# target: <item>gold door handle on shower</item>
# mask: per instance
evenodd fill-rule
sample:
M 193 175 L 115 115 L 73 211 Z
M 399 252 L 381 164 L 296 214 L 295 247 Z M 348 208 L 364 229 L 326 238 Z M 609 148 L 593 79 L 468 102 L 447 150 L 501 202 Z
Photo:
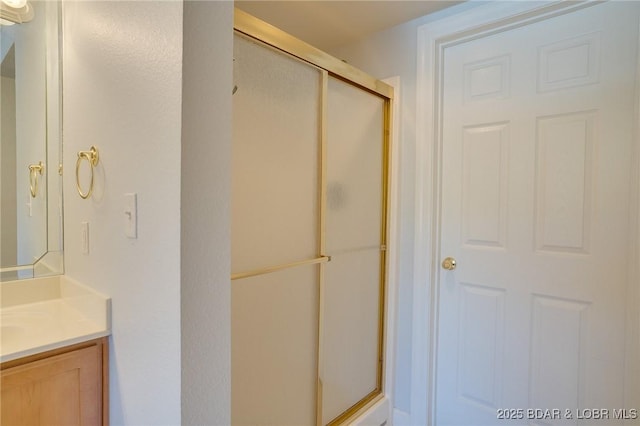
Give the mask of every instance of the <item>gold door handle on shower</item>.
M 456 259 L 452 257 L 448 257 L 443 260 L 442 265 L 443 269 L 447 270 L 451 270 L 450 271 L 455 269 L 457 265 Z

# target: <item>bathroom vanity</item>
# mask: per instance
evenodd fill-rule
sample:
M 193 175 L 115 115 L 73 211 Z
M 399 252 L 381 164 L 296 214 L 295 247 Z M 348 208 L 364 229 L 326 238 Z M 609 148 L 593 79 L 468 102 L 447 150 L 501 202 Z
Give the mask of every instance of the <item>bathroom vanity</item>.
M 47 424 L 62 424 L 66 425 L 85 424 L 108 424 L 108 342 L 107 337 L 110 333 L 110 299 L 64 276 L 1 283 L 0 334 L 0 353 L 1 425 Z

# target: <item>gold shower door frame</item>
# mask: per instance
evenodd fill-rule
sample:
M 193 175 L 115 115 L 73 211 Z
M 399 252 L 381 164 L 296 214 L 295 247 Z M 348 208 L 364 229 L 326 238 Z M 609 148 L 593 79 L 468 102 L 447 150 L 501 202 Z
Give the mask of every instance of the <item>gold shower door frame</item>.
M 318 367 L 317 379 L 316 422 L 317 426 L 323 426 L 322 417 L 322 385 L 321 372 L 323 348 L 323 301 L 324 265 L 332 259 L 326 252 L 325 244 L 326 194 L 327 184 L 326 180 L 327 108 L 327 95 L 328 81 L 330 76 L 379 97 L 384 101 L 383 152 L 381 200 L 380 255 L 378 323 L 378 359 L 376 387 L 372 392 L 364 396 L 355 404 L 327 424 L 331 426 L 341 424 L 358 416 L 383 398 L 385 333 L 385 300 L 387 276 L 387 239 L 388 241 L 390 144 L 391 124 L 391 104 L 393 97 L 393 88 L 334 57 L 236 8 L 234 12 L 234 31 L 296 58 L 321 71 L 322 75 L 321 98 L 321 111 L 320 148 L 318 169 L 319 173 L 319 208 L 317 257 L 286 264 L 270 266 L 265 268 L 232 274 L 231 281 L 269 273 L 304 265 L 319 264 L 319 300 Z

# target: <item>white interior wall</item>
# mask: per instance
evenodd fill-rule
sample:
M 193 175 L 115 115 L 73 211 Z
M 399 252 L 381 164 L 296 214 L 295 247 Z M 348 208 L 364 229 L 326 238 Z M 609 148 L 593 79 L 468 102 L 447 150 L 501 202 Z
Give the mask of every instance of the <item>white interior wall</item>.
M 176 425 L 181 423 L 180 267 L 181 108 L 183 5 L 180 1 L 119 2 L 105 1 L 65 1 L 63 5 L 64 23 L 64 121 L 65 265 L 67 275 L 112 297 L 112 334 L 110 352 L 110 416 L 112 425 Z M 92 144 L 99 148 L 100 162 L 97 168 L 94 195 L 83 201 L 76 192 L 75 167 L 78 150 L 88 150 Z M 138 239 L 128 239 L 124 233 L 124 193 L 138 193 Z M 89 254 L 82 254 L 80 223 L 89 222 Z
M 417 29 L 421 26 L 469 9 L 477 6 L 472 3 L 465 3 L 397 26 L 380 32 L 356 43 L 334 49 L 329 53 L 379 78 L 399 76 L 401 83 L 400 93 L 401 95 L 400 122 L 394 122 L 394 126 L 399 126 L 399 200 L 398 212 L 400 227 L 398 235 L 398 271 L 396 341 L 394 399 L 394 414 L 395 422 L 400 424 L 411 421 L 412 357 L 412 329 L 414 288 L 413 269 L 415 218 L 416 122 L 417 124 L 416 110 Z
M 184 59 L 183 70 L 181 228 L 182 384 L 182 425 L 229 425 L 231 420 L 230 339 L 230 222 L 231 105 L 233 49 L 233 3 L 229 1 L 205 2 L 184 2 Z

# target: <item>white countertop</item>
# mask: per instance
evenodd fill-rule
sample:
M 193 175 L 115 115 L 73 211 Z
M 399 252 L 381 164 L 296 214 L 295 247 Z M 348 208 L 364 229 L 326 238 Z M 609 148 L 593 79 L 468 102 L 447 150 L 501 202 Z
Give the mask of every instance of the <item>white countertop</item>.
M 16 281 L 0 283 L 0 363 L 109 335 L 110 331 L 110 299 L 79 283 L 65 276 Z

